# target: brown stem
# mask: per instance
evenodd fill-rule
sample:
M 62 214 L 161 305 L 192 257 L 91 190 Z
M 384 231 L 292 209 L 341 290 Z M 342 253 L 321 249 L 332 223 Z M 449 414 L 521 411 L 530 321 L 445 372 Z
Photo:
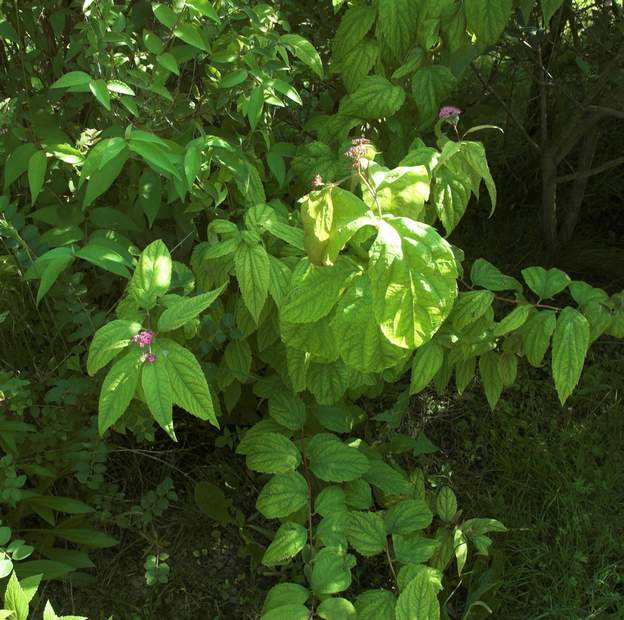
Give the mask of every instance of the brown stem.
M 385 546 L 385 551 L 388 562 L 389 568 L 395 583 L 398 588 L 398 580 L 397 575 L 392 558 L 390 553 L 389 546 L 387 538 L 386 537 Z
M 313 546 L 313 526 L 312 507 L 313 503 L 312 494 L 312 486 L 309 469 L 308 468 L 307 457 L 305 449 L 305 436 L 303 428 L 301 434 L 301 439 L 302 461 L 305 476 L 308 488 L 308 530 L 309 544 Z

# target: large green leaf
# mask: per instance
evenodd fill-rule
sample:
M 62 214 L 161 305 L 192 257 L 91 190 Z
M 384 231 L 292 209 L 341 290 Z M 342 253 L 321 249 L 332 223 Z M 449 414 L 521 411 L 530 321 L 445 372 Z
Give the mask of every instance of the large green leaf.
M 319 433 L 306 442 L 306 450 L 310 464 L 310 468 L 314 475 L 322 480 L 332 482 L 344 482 L 357 479 L 369 469 L 369 462 L 365 455 L 355 448 L 346 445 L 337 436 L 327 433 Z
M 316 610 L 318 616 L 324 620 L 356 620 L 357 616 L 357 611 L 350 601 L 341 597 L 332 597 L 323 600 Z
M 311 362 L 306 376 L 306 385 L 308 389 L 314 396 L 317 402 L 321 405 L 333 405 L 342 399 L 349 386 L 350 376 L 349 370 L 341 360 L 337 360 L 333 362 Z
M 394 57 L 398 60 L 402 60 L 409 47 L 416 30 L 416 23 L 417 11 L 412 0 L 378 0 L 378 14 L 377 27 L 383 41 L 391 51 Z
M 248 241 L 244 236 L 242 241 L 238 246 L 234 255 L 234 260 L 236 275 L 244 302 L 256 322 L 258 322 L 260 315 L 268 294 L 270 275 L 270 267 L 268 255 L 262 243 Z
M 145 362 L 142 367 L 141 378 L 142 388 L 146 403 L 152 416 L 157 422 L 169 435 L 175 442 L 175 435 L 173 427 L 172 413 L 173 399 L 173 391 L 168 371 L 169 364 L 164 358 L 163 351 L 159 348 L 154 348 L 156 358 L 154 362 Z
M 439 109 L 444 102 L 452 93 L 456 85 L 457 81 L 450 69 L 443 65 L 429 65 L 419 68 L 412 78 L 412 93 L 421 117 L 421 124 L 430 124 L 437 116 Z
M 547 27 L 553 16 L 563 3 L 563 0 L 540 0 L 542 12 L 544 20 L 544 23 Z
M 323 65 L 320 56 L 312 44 L 308 40 L 301 36 L 296 34 L 285 34 L 280 37 L 280 39 L 296 57 L 321 78 L 323 77 Z
M 384 518 L 387 530 L 390 534 L 399 534 L 403 535 L 410 534 L 428 527 L 432 523 L 433 515 L 426 502 L 420 499 L 409 499 L 400 502 L 392 506 L 385 514 Z
M 340 113 L 344 115 L 364 119 L 375 119 L 392 116 L 402 107 L 405 100 L 405 91 L 400 87 L 393 84 L 381 76 L 372 75 L 364 78 L 356 90 L 342 99 L 340 106 Z
M 377 555 L 383 552 L 386 544 L 386 532 L 383 519 L 378 513 L 370 512 L 359 512 L 353 511 L 348 513 L 348 519 L 346 533 L 349 543 L 357 552 L 366 557 Z
M 132 337 L 136 335 L 141 330 L 141 325 L 136 322 L 124 320 L 113 320 L 105 325 L 96 332 L 90 345 L 87 362 L 87 373 L 92 376 L 105 366 L 123 349 L 131 342 Z
M 261 616 L 260 620 L 282 620 L 286 618 L 290 620 L 309 620 L 310 614 L 311 613 L 309 609 L 303 605 L 295 604 L 286 604 L 271 610 L 265 613 Z
M 417 348 L 429 340 L 437 331 L 450 312 L 457 295 L 457 265 L 451 246 L 430 226 L 405 218 L 386 216 L 370 252 L 371 258 L 369 272 L 372 284 L 375 316 L 380 323 L 384 335 L 396 346 L 409 349 Z
M 482 287 L 492 291 L 497 291 L 513 290 L 522 291 L 522 286 L 515 278 L 505 275 L 496 267 L 487 261 L 480 258 L 473 263 L 470 274 L 473 285 Z
M 351 575 L 351 570 L 356 564 L 355 557 L 338 547 L 325 547 L 318 552 L 313 559 L 312 570 L 310 581 L 313 591 L 317 594 L 332 594 L 344 591 L 350 586 L 352 578 Z
M 392 592 L 380 589 L 367 591 L 359 594 L 355 601 L 355 605 L 357 612 L 357 616 L 358 620 L 395 620 L 395 611 L 396 599 Z
M 341 357 L 347 365 L 362 372 L 381 372 L 386 368 L 394 365 L 405 355 L 405 351 L 394 345 L 385 337 L 374 315 L 373 297 L 371 289 L 370 280 L 367 275 L 362 275 L 354 280 L 339 302 L 331 322 L 331 326 L 338 348 Z
M 375 65 L 379 56 L 379 47 L 378 42 L 367 37 L 345 55 L 339 65 L 340 72 L 346 89 L 350 93 L 356 90 L 364 78 L 368 75 Z
M 303 429 L 306 417 L 305 403 L 295 394 L 285 389 L 272 395 L 269 399 L 268 410 L 269 414 L 274 420 L 290 430 L 294 431 Z
M 290 522 L 286 522 L 280 526 L 275 535 L 273 540 L 265 552 L 262 558 L 262 563 L 266 566 L 273 566 L 284 563 L 294 557 L 303 549 L 307 542 L 308 536 L 306 528 L 298 524 Z
M 140 306 L 148 310 L 156 304 L 157 299 L 166 293 L 171 284 L 172 262 L 170 254 L 164 243 L 160 240 L 156 240 L 147 246 L 143 251 L 129 286 L 129 294 L 138 302 Z
M 103 382 L 99 398 L 98 417 L 98 427 L 101 435 L 120 418 L 126 410 L 134 396 L 139 381 L 141 364 L 140 355 L 137 350 L 131 350 L 111 367 Z
M 365 201 L 373 212 L 381 209 L 382 213 L 407 217 L 416 220 L 422 220 L 425 213 L 425 204 L 430 198 L 430 176 L 426 166 L 403 166 L 390 170 L 377 165 L 372 165 L 369 169 L 370 179 L 376 194 L 374 199 L 368 190 L 363 191 Z
M 250 469 L 263 473 L 286 473 L 294 470 L 301 464 L 301 455 L 294 443 L 282 435 L 274 432 L 259 432 L 254 434 L 244 443 L 244 452 L 247 458 L 247 465 Z M 242 452 L 240 444 L 237 452 Z
M 582 372 L 590 340 L 590 327 L 586 318 L 578 311 L 570 307 L 565 307 L 557 319 L 556 326 L 553 336 L 552 371 L 556 389 L 562 406 L 578 384 Z
M 19 146 L 12 151 L 4 161 L 4 191 L 28 169 L 30 160 L 33 155 L 37 153 L 37 147 L 31 143 L 26 143 Z
M 332 41 L 332 51 L 334 60 L 339 61 L 359 43 L 364 38 L 375 22 L 376 12 L 373 7 L 365 5 L 357 5 L 350 8 L 343 17 Z
M 282 582 L 272 587 L 268 592 L 263 605 L 262 612 L 265 613 L 274 609 L 287 605 L 304 605 L 310 597 L 310 591 L 306 588 L 298 584 L 287 582 Z
M 493 352 L 489 352 L 481 356 L 479 360 L 479 368 L 481 379 L 489 406 L 493 410 L 498 402 L 503 390 L 503 382 L 499 370 L 499 357 L 497 353 Z
M 442 586 L 439 572 L 432 568 L 424 566 L 418 566 L 416 575 L 405 587 L 399 596 L 396 607 L 396 620 L 440 620 L 440 608 L 437 596 L 441 590 Z
M 336 304 L 349 276 L 355 273 L 357 267 L 349 259 L 339 258 L 333 266 L 317 267 L 306 258 L 300 261 L 293 273 L 288 292 L 280 309 L 281 313 L 281 319 L 290 323 L 312 323 L 326 316 Z
M 462 172 L 452 170 L 443 164 L 435 170 L 435 181 L 432 193 L 432 201 L 438 216 L 446 231 L 447 235 L 453 231 L 464 215 L 471 197 L 471 179 Z
M 213 303 L 225 289 L 225 285 L 215 290 L 189 298 L 184 298 L 166 309 L 159 318 L 158 325 L 158 331 L 163 332 L 172 331 L 182 326 L 196 317 Z
M 4 596 L 5 607 L 12 611 L 13 613 L 14 620 L 27 620 L 29 608 L 28 605 L 28 598 L 21 586 L 18 580 L 15 572 L 13 572 L 7 584 Z
M 292 471 L 287 473 L 274 476 L 263 488 L 260 493 L 257 500 L 256 505 L 260 513 L 268 519 L 283 518 L 296 512 L 308 503 L 308 485 L 304 477 L 296 471 Z
M 511 16 L 512 8 L 513 4 L 512 0 L 465 0 L 464 7 L 468 27 L 477 37 L 480 43 L 487 45 L 492 44 L 496 42 L 506 26 Z
M 417 349 L 412 364 L 410 390 L 410 394 L 417 394 L 427 387 L 441 368 L 444 361 L 444 350 L 438 343 L 431 341 Z
M 523 326 L 521 332 L 522 340 L 525 355 L 530 364 L 538 368 L 541 365 L 547 350 L 550 345 L 550 339 L 554 331 L 557 324 L 557 316 L 553 310 L 542 310 L 532 315 Z
M 171 340 L 160 337 L 157 342 L 158 348 L 167 364 L 167 371 L 172 391 L 174 403 L 200 419 L 207 420 L 214 426 L 219 427 L 210 390 L 203 371 L 198 361 L 192 352 Z
M 571 280 L 567 274 L 560 270 L 555 268 L 547 270 L 541 267 L 530 267 L 522 270 L 522 275 L 530 289 L 541 299 L 548 299 L 553 297 L 564 290 L 570 284 Z

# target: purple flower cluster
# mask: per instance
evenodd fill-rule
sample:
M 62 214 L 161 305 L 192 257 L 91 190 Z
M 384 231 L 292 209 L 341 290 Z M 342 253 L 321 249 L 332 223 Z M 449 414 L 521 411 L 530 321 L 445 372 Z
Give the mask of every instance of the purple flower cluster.
M 366 158 L 368 151 L 367 147 L 370 145 L 370 141 L 367 139 L 362 137 L 352 140 L 352 145 L 345 153 L 346 156 L 357 161 L 363 158 Z
M 144 330 L 139 333 L 132 338 L 133 341 L 139 344 L 140 347 L 143 348 L 147 346 L 150 346 L 155 336 L 154 332 L 148 330 Z
M 148 354 L 144 354 L 142 357 L 142 361 L 144 362 L 151 363 L 155 362 L 156 358 L 157 357 L 153 354 L 149 353 Z
M 443 106 L 439 112 L 439 119 L 446 119 L 455 117 L 459 117 L 463 112 L 462 110 L 454 106 Z

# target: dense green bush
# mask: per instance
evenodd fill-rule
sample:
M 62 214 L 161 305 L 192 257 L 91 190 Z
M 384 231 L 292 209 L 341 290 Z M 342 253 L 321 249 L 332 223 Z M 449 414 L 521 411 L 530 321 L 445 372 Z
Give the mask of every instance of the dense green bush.
M 398 618 L 478 617 L 490 588 L 483 567 L 493 532 L 506 531 L 498 520 L 463 513 L 448 485 L 432 486 L 415 460 L 427 439 L 402 427 L 410 397 L 432 386 L 442 395 L 452 381 L 460 395 L 477 376 L 492 410 L 517 378 L 519 363 L 549 367 L 562 406 L 579 382 L 589 345 L 602 336 L 624 337 L 624 300 L 557 270 L 529 265 L 517 280 L 481 258 L 466 260 L 461 249 L 446 240 L 486 188 L 489 213 L 496 208 L 497 193 L 483 144 L 473 139 L 497 128 L 487 123 L 468 128 L 451 98 L 465 69 L 496 44 L 517 10 L 511 0 L 336 2 L 330 23 L 314 29 L 315 12 L 296 6 L 229 0 L 58 2 L 0 3 L 0 61 L 3 73 L 3 194 L 0 198 L 4 313 L 1 435 L 3 519 L 8 523 L 2 574 L 53 579 L 94 567 L 87 550 L 117 544 L 103 527 L 134 528 L 152 544 L 145 564 L 147 585 L 168 582 L 170 567 L 151 526 L 177 498 L 169 480 L 150 492 L 130 514 L 116 515 L 111 503 L 120 491 L 105 478 L 112 431 L 151 440 L 159 426 L 173 439 L 204 424 L 237 426 L 235 452 L 245 456 L 247 468 L 260 474 L 256 511 L 277 530 L 259 558 L 281 581 L 267 592 L 261 618 Z M 546 25 L 563 3 L 519 2 L 525 19 L 539 9 Z M 197 486 L 195 497 L 205 507 L 223 500 L 217 488 Z M 365 405 L 393 393 L 397 403 L 375 417 Z M 20 619 L 28 614 L 9 596 L 5 604 Z M 263 416 L 250 424 L 249 407 Z M 198 420 L 178 418 L 181 409 Z

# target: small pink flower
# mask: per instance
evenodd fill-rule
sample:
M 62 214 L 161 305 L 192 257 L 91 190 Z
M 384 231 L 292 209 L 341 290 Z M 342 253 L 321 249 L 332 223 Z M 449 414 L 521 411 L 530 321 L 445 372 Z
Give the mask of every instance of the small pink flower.
M 463 112 L 462 110 L 454 106 L 443 106 L 439 112 L 439 119 L 445 119 L 455 117 L 459 117 Z
M 142 358 L 143 362 L 150 363 L 151 363 L 155 362 L 156 358 L 157 357 L 153 354 L 149 353 L 150 354 L 144 354 Z
M 145 330 L 132 337 L 132 340 L 137 343 L 138 343 L 141 348 L 151 345 L 151 344 L 155 335 L 153 331 Z
M 363 146 L 368 145 L 370 144 L 370 140 L 366 139 L 368 138 L 361 137 L 352 140 L 352 145 L 355 146 Z
M 317 174 L 318 175 L 315 175 L 312 181 L 312 187 L 316 189 L 321 187 L 325 184 L 321 175 Z

